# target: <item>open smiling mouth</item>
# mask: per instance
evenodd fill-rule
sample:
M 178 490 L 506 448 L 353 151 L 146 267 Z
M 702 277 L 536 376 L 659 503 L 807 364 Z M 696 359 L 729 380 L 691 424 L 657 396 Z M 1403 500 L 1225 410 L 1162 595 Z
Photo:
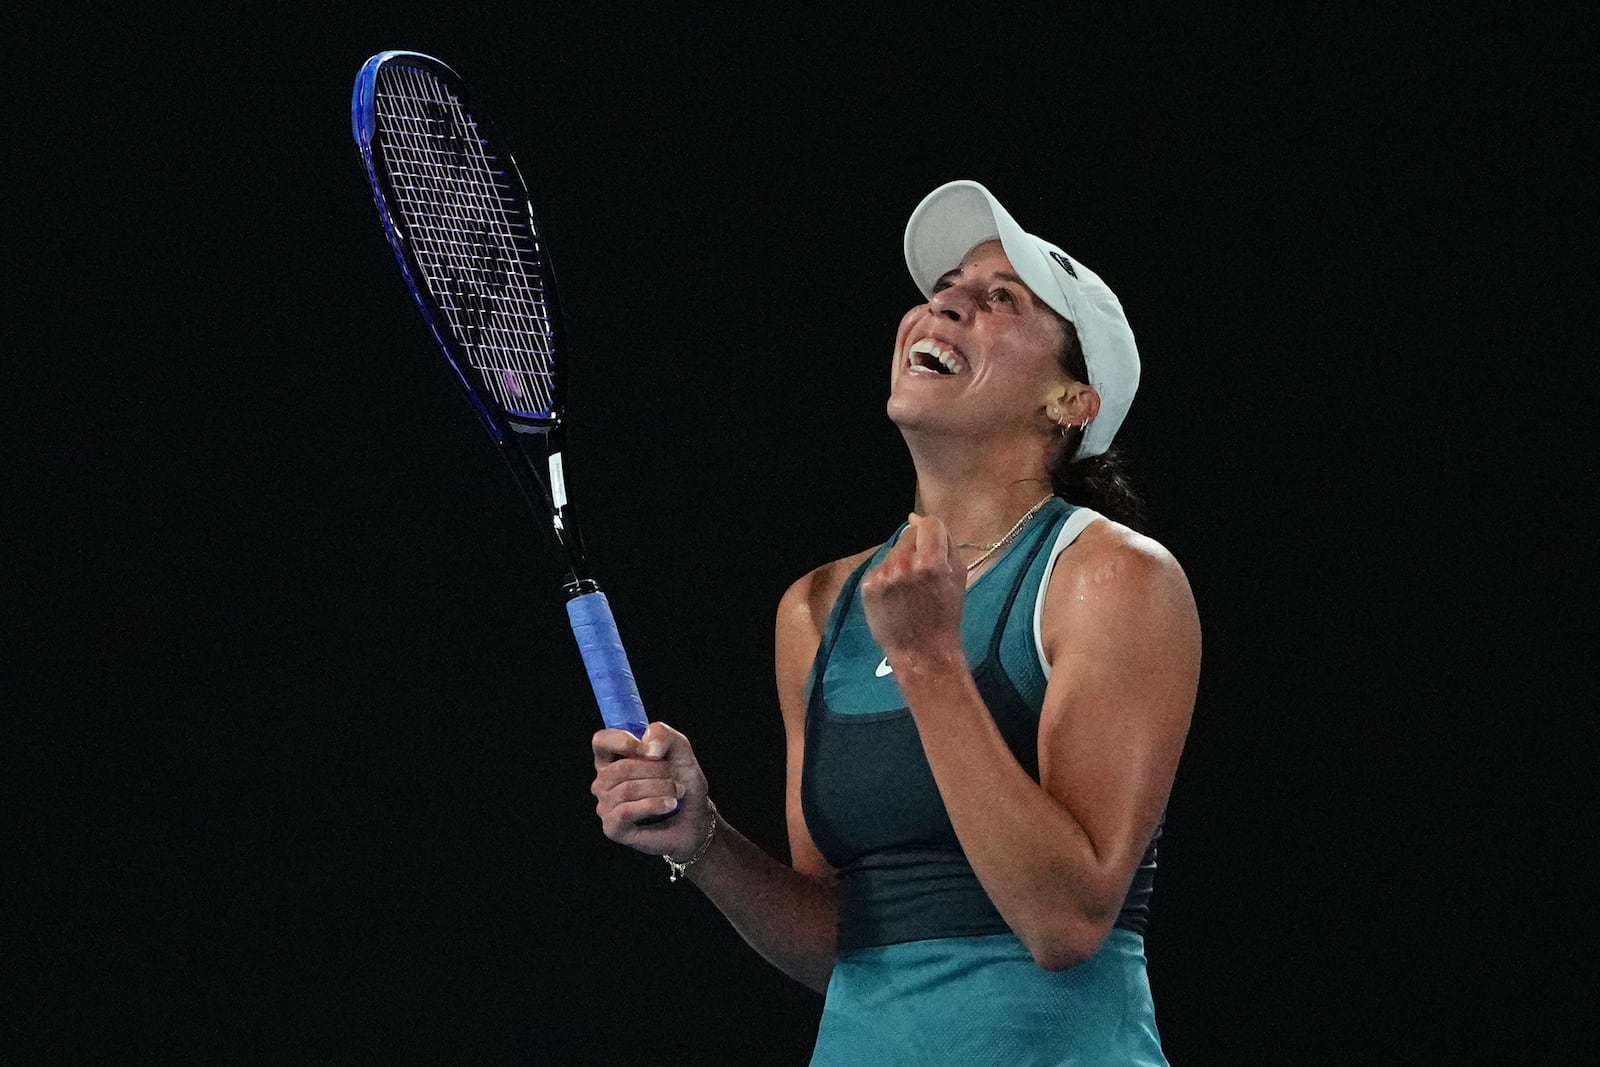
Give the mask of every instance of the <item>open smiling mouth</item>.
M 943 375 L 956 375 L 965 370 L 965 361 L 953 350 L 949 349 L 930 339 L 923 339 L 914 343 L 908 351 L 909 365 L 911 369 L 929 371 Z

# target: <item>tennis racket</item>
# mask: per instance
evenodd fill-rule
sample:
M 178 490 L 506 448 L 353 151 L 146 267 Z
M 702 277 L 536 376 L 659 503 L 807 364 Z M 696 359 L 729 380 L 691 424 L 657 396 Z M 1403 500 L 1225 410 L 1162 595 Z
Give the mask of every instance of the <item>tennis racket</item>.
M 566 483 L 563 460 L 564 372 L 569 357 L 548 249 L 526 185 L 511 154 L 456 72 L 438 59 L 414 52 L 386 51 L 367 60 L 356 78 L 352 101 L 352 128 L 384 231 L 404 277 L 450 371 L 507 462 L 534 513 L 547 523 L 566 565 L 563 583 L 572 629 L 605 724 L 642 736 L 648 721 L 607 599 L 590 573 Z

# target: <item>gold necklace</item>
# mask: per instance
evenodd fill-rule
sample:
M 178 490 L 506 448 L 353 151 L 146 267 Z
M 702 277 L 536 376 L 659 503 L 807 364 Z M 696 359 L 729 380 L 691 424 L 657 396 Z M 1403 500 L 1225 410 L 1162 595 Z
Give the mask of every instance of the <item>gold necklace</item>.
M 1033 516 L 1039 512 L 1046 503 L 1053 499 L 1054 493 L 1045 496 L 1029 509 L 1001 539 L 991 544 L 985 545 L 970 543 L 960 543 L 957 548 L 980 548 L 984 550 L 979 557 L 965 566 L 969 573 L 983 563 L 1002 547 L 1013 540 Z

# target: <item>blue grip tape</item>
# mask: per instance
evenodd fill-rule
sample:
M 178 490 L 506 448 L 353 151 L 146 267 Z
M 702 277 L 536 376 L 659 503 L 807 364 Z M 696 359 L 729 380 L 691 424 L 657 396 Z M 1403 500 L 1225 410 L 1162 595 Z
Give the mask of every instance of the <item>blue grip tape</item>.
M 567 608 L 573 631 L 604 721 L 608 727 L 624 729 L 636 736 L 643 736 L 648 722 L 615 622 L 604 593 L 596 591 L 567 600 Z

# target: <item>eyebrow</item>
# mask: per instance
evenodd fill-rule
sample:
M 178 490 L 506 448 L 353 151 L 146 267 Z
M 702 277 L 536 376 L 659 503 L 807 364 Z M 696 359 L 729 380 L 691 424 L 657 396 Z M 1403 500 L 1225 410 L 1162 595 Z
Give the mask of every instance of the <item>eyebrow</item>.
M 1007 271 L 996 271 L 995 278 L 1014 283 L 1022 288 L 1035 303 L 1042 303 L 1037 296 L 1017 274 Z M 963 275 L 963 270 L 961 266 L 942 273 L 935 281 L 935 287 L 941 283 L 952 282 Z

